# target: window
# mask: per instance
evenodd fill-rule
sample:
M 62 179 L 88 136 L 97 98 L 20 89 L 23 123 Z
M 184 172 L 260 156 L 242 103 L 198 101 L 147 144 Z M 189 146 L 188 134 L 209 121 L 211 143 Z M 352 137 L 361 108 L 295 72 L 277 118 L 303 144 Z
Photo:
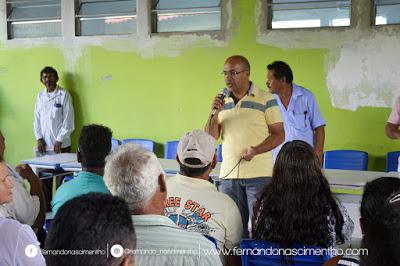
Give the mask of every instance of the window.
M 7 17 L 8 39 L 38 37 L 50 37 L 61 36 L 61 0 L 6 0 L 7 12 Z
M 184 0 L 186 1 L 178 0 L 152 0 L 152 32 L 173 32 L 192 31 L 217 31 L 221 29 L 221 0 Z
M 76 6 L 76 14 L 77 36 L 94 35 L 108 35 L 131 34 L 136 32 L 136 1 L 132 0 L 80 0 Z
M 350 26 L 350 5 L 351 0 L 273 0 L 269 0 L 268 5 L 268 11 L 269 17 L 268 28 L 272 29 L 293 28 L 310 28 L 327 27 Z
M 375 0 L 375 25 L 396 24 L 400 24 L 400 0 Z

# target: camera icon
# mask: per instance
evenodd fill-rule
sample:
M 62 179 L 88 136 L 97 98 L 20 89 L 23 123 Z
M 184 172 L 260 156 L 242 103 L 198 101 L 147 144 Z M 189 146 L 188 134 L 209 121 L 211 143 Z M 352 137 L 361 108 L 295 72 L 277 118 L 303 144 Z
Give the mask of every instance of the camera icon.
M 110 252 L 113 257 L 117 258 L 121 257 L 124 253 L 124 250 L 122 246 L 118 244 L 116 244 L 111 247 Z

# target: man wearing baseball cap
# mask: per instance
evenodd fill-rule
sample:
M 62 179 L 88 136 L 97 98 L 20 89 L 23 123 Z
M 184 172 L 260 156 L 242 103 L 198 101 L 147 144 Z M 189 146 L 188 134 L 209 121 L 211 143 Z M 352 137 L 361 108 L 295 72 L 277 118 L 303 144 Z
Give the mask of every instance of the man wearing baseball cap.
M 180 172 L 175 176 L 167 179 L 168 194 L 164 213 L 180 227 L 188 231 L 198 232 L 204 235 L 214 238 L 219 250 L 225 249 L 232 250 L 239 245 L 243 231 L 241 216 L 237 206 L 231 198 L 225 194 L 217 191 L 216 187 L 208 181 L 210 173 L 215 167 L 217 163 L 216 150 L 216 140 L 209 134 L 201 130 L 194 130 L 187 133 L 181 138 L 177 148 L 177 154 L 176 159 L 180 165 Z M 221 254 L 221 259 L 224 264 L 234 265 L 240 261 L 240 257 L 231 255 L 226 257 Z

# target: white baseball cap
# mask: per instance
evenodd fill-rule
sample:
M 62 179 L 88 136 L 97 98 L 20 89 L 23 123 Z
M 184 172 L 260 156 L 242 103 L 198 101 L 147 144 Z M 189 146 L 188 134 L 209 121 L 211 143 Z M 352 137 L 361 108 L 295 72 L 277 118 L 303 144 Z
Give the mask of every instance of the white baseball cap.
M 205 132 L 197 129 L 192 131 L 185 134 L 180 140 L 177 149 L 177 153 L 180 163 L 188 167 L 195 168 L 201 168 L 206 166 L 210 164 L 213 160 L 215 154 L 216 148 L 216 141 L 214 137 Z M 201 164 L 192 165 L 185 161 L 189 158 L 195 158 L 200 160 Z

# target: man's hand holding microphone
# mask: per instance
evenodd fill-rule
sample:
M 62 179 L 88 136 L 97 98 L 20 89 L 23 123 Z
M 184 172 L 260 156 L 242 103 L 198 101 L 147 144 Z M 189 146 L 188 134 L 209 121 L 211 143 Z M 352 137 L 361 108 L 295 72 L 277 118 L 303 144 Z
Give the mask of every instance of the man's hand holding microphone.
M 215 97 L 212 106 L 212 110 L 211 115 L 212 117 L 216 116 L 217 117 L 219 112 L 222 110 L 225 102 L 224 99 L 227 96 L 229 96 L 230 92 L 227 88 L 223 88 L 219 94 Z

